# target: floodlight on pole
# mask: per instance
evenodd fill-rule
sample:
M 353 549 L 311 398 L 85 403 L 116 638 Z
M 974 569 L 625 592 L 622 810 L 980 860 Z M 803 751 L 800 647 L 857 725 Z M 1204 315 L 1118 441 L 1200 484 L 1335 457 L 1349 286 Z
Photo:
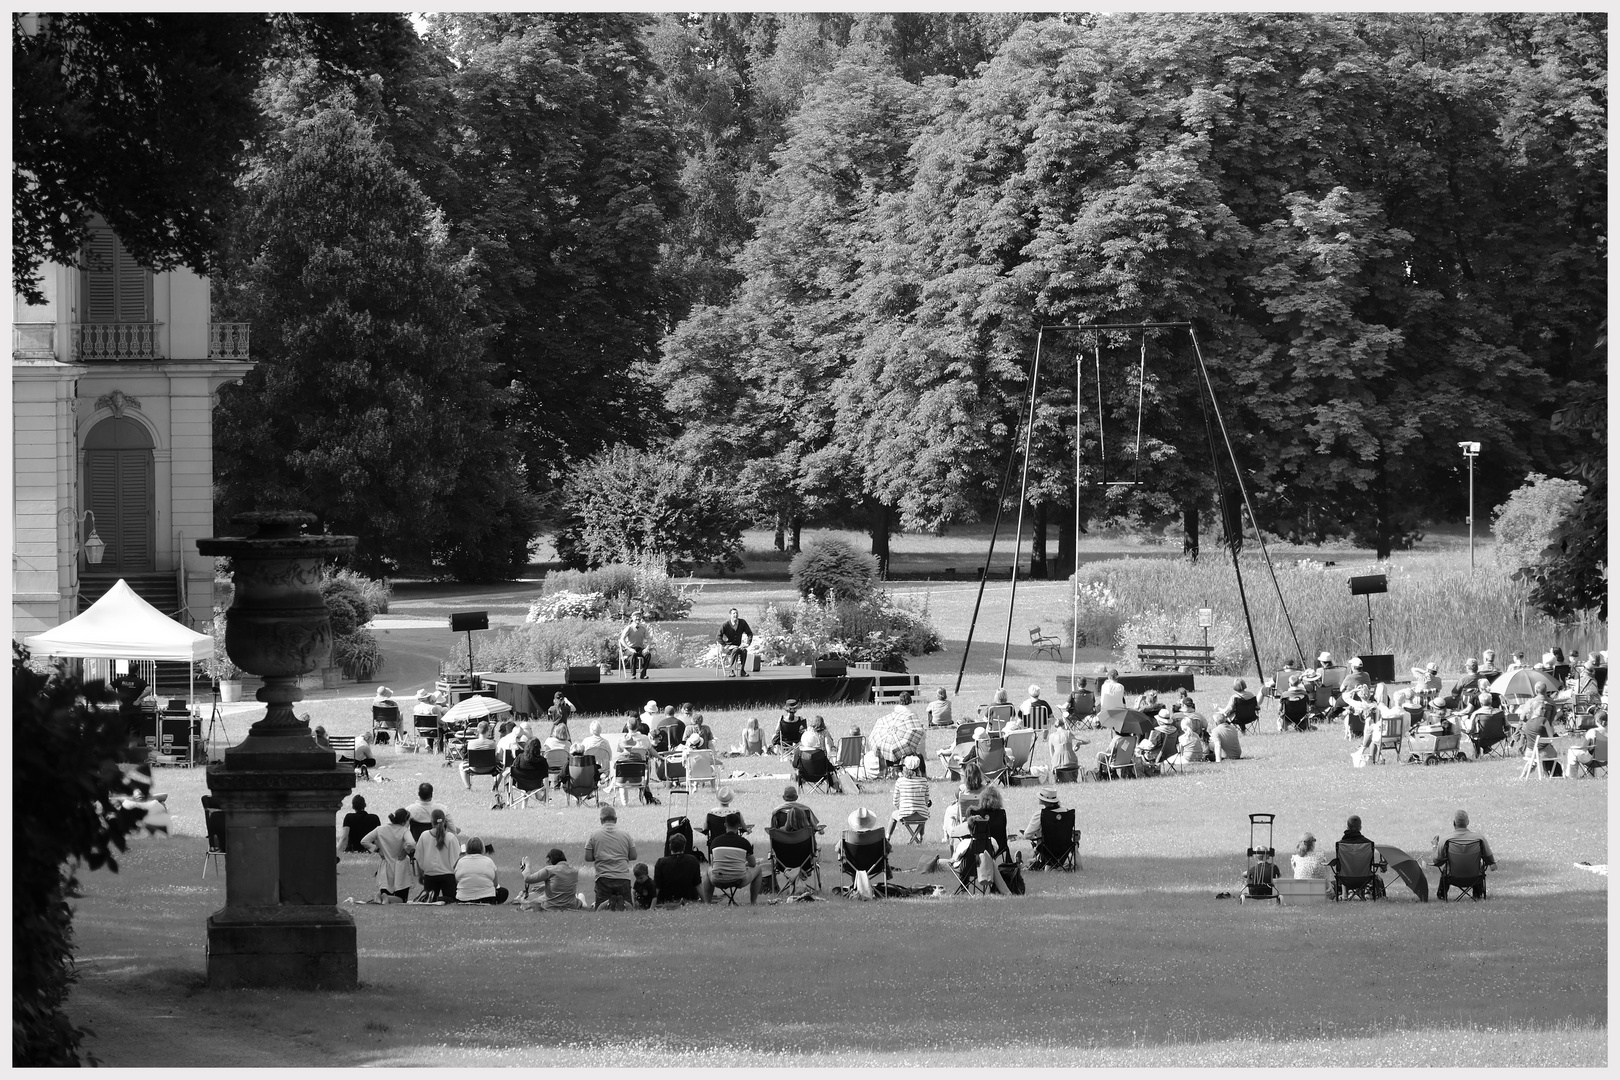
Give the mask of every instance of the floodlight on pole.
M 1462 451 L 1468 466 L 1469 482 L 1468 512 L 1470 564 L 1471 569 L 1475 567 L 1474 486 L 1474 461 L 1480 451 L 1481 443 L 1477 441 L 1462 441 L 1457 444 Z

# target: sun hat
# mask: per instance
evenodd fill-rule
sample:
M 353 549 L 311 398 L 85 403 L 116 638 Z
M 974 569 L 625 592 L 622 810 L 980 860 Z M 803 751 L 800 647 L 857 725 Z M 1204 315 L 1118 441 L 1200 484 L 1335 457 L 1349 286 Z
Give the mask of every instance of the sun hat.
M 1363 665 L 1360 657 L 1352 657 L 1348 663 L 1351 668 L 1358 669 L 1362 668 Z
M 734 800 L 734 792 L 728 787 L 722 787 L 717 793 L 717 798 L 721 805 L 728 805 Z
M 858 808 L 849 815 L 848 820 L 849 828 L 854 831 L 864 831 L 879 828 L 879 820 L 871 810 L 863 806 Z
M 1428 673 L 1435 674 L 1439 673 L 1439 668 L 1437 662 L 1430 661 L 1426 664 L 1425 669 Z
M 417 700 L 424 702 L 431 701 L 434 695 L 432 691 L 425 687 L 418 690 L 416 694 Z
M 385 686 L 379 686 L 377 690 L 377 697 L 391 697 L 393 693 L 389 687 Z
M 1324 651 L 1319 654 L 1318 659 L 1319 662 L 1332 660 L 1331 653 Z
M 658 703 L 654 700 L 649 700 L 644 707 L 644 711 L 650 713 L 656 712 L 658 709 Z
M 1037 794 L 1037 798 L 1040 803 L 1056 806 L 1059 802 L 1059 797 L 1054 787 L 1041 788 Z
M 796 802 L 799 797 L 798 789 L 795 785 L 789 784 L 784 788 L 782 796 L 785 802 Z

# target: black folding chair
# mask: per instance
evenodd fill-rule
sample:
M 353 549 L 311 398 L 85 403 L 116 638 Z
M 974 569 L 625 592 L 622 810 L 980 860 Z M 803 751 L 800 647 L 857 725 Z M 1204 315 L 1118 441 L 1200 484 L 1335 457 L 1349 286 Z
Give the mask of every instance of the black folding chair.
M 1243 733 L 1247 734 L 1247 725 L 1258 722 L 1259 716 L 1259 699 L 1245 693 L 1236 696 L 1233 705 L 1231 720 Z
M 622 792 L 633 786 L 637 790 L 643 805 L 647 802 L 648 791 L 646 784 L 647 762 L 627 759 L 622 759 L 613 763 L 613 773 L 618 789 Z
M 372 736 L 370 740 L 375 746 L 378 742 L 376 735 L 378 731 L 388 730 L 397 735 L 402 729 L 401 713 L 397 704 L 382 706 L 372 705 Z
M 1385 889 L 1380 873 L 1387 869 L 1387 862 L 1381 859 L 1375 861 L 1375 847 L 1371 842 L 1357 843 L 1338 842 L 1335 846 L 1335 858 L 1329 862 L 1334 872 L 1333 894 L 1335 901 L 1354 897 L 1365 901 L 1375 901 L 1384 897 Z
M 548 763 L 542 757 L 533 768 L 526 767 L 524 758 L 519 758 L 507 771 L 506 778 L 509 789 L 523 793 L 515 797 L 509 797 L 509 807 L 516 808 L 537 797 L 539 802 L 549 802 L 549 794 L 547 782 L 550 772 Z
M 993 824 L 989 818 L 975 816 L 966 820 L 971 844 L 960 857 L 960 863 L 953 857 L 949 867 L 957 881 L 956 893 L 967 893 L 971 895 L 993 891 L 993 883 L 980 881 L 978 874 L 980 856 L 989 852 L 995 859 L 996 837 Z M 1005 836 L 1001 842 L 1001 850 L 1004 854 L 1006 850 Z
M 874 880 L 887 880 L 891 875 L 888 857 L 888 844 L 885 830 L 879 828 L 870 830 L 845 830 L 839 845 L 840 868 L 852 887 L 858 871 L 865 871 Z
M 793 830 L 766 828 L 771 850 L 771 891 L 781 894 L 784 881 L 788 896 L 801 892 L 821 891 L 816 830 L 810 826 Z M 813 879 L 813 889 L 808 883 Z
M 841 786 L 837 779 L 837 772 L 824 750 L 819 747 L 809 751 L 799 751 L 795 754 L 794 763 L 797 781 L 803 789 L 817 788 L 828 794 L 838 792 Z
M 1481 840 L 1447 840 L 1445 847 L 1445 861 L 1440 868 L 1440 880 L 1437 892 L 1438 898 L 1444 900 L 1448 891 L 1453 888 L 1477 901 L 1487 897 L 1486 878 L 1487 864 L 1483 862 Z
M 1306 731 L 1310 729 L 1313 710 L 1309 697 L 1303 694 L 1296 695 L 1285 693 L 1279 700 L 1280 715 L 1279 730 L 1286 730 L 1291 727 L 1299 731 Z
M 581 805 L 588 799 L 599 804 L 600 767 L 595 757 L 587 754 L 570 756 L 566 769 L 563 790 L 567 796 L 576 800 L 575 805 Z
M 1034 861 L 1048 869 L 1072 871 L 1082 868 L 1078 853 L 1079 831 L 1075 826 L 1076 812 L 1073 808 L 1064 810 L 1041 809 L 1041 834 L 1034 846 Z

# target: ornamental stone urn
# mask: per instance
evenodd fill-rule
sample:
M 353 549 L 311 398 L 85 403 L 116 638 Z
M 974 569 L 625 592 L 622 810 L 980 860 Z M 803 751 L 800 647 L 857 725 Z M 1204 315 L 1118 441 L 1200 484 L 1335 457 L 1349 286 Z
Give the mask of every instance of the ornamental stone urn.
M 309 727 L 294 714 L 299 677 L 326 664 L 333 643 L 329 617 L 318 588 L 324 561 L 355 549 L 355 536 L 305 535 L 315 516 L 291 510 L 243 514 L 230 520 L 252 535 L 198 540 L 199 554 L 232 558 L 235 597 L 226 614 L 225 647 L 232 662 L 264 680 L 256 696 L 269 707 L 240 744 L 225 750 L 223 763 L 209 766 L 207 778 L 214 804 L 225 812 L 227 904 L 208 919 L 208 981 L 211 988 L 276 987 L 311 989 L 354 989 L 357 983 L 357 943 L 353 917 L 337 906 L 334 819 L 345 794 L 354 787 L 353 768 L 337 765 L 334 751 L 317 743 Z

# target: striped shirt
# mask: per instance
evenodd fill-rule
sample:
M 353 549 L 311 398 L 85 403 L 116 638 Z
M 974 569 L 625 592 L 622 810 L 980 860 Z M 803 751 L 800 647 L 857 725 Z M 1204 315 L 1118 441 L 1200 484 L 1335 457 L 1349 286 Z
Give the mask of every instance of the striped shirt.
M 919 813 L 926 814 L 930 802 L 927 780 L 921 777 L 907 777 L 903 776 L 896 781 L 893 792 L 893 801 L 898 812 L 905 813 Z

